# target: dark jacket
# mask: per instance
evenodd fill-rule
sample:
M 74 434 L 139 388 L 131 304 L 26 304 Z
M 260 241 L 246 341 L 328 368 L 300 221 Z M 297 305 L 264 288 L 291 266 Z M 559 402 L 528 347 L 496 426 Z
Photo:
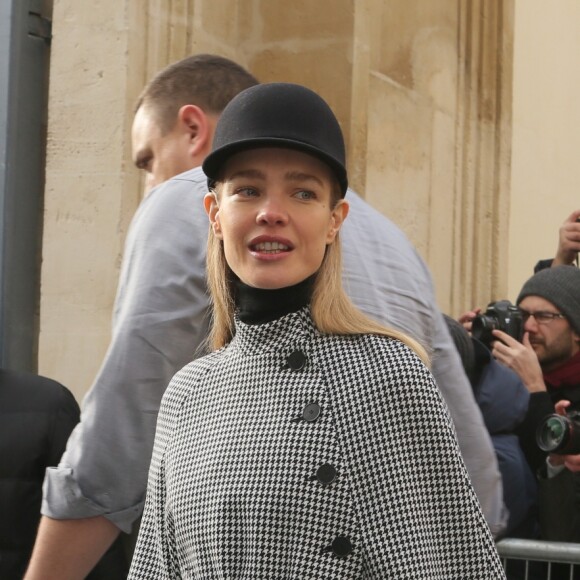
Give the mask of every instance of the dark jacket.
M 79 407 L 71 393 L 62 385 L 52 380 L 34 375 L 0 369 L 0 579 L 7 580 L 22 578 L 33 546 L 39 521 L 43 479 L 46 467 L 57 465 L 64 450 L 69 435 L 79 419 Z
M 548 478 L 545 463 L 539 471 L 540 497 L 540 519 L 543 539 L 554 541 L 580 542 L 580 473 L 564 469 L 554 477 Z M 580 372 L 579 355 L 575 355 L 554 371 L 544 376 L 549 396 L 553 405 L 560 400 L 569 400 L 577 409 L 580 404 Z
M 497 455 L 504 488 L 504 502 L 509 512 L 508 526 L 503 534 L 514 537 L 535 537 L 537 533 L 537 483 L 520 442 L 518 432 L 526 418 L 530 399 L 530 394 L 518 375 L 494 359 L 488 349 L 480 342 L 473 339 L 476 362 L 476 372 L 472 378 L 474 393 L 490 435 Z

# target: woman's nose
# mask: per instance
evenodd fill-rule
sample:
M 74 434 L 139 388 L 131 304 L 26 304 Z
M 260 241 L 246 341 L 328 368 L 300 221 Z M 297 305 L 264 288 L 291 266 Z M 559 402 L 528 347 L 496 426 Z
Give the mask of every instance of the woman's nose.
M 257 223 L 268 225 L 283 224 L 288 222 L 288 214 L 283 204 L 276 200 L 269 199 L 264 202 L 257 215 Z

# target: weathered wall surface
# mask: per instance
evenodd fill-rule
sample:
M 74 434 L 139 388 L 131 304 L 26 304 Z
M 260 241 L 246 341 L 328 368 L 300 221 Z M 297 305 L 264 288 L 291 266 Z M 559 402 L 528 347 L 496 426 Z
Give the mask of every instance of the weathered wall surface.
M 514 301 L 524 281 L 532 274 L 537 259 L 553 257 L 557 246 L 559 226 L 573 210 L 580 209 L 580 6 L 576 0 L 561 0 L 548 4 L 539 0 L 520 0 L 516 3 L 513 102 L 513 151 L 511 185 L 511 207 L 509 227 L 508 297 Z
M 131 165 L 130 134 L 134 103 L 146 80 L 170 62 L 196 52 L 214 52 L 238 61 L 264 81 L 283 80 L 305 83 L 320 91 L 334 108 L 348 134 L 350 106 L 353 7 L 351 0 L 333 0 L 326 11 L 313 1 L 291 4 L 268 0 L 105 0 L 85 6 L 71 0 L 54 0 L 46 196 L 40 316 L 39 372 L 64 382 L 80 399 L 91 383 L 105 354 L 110 334 L 110 322 L 123 244 L 129 222 L 138 204 L 143 186 L 138 173 Z
M 369 201 L 403 228 L 431 267 L 441 309 L 457 315 L 470 305 L 482 303 L 491 292 L 505 292 L 503 240 L 505 236 L 509 197 L 511 67 L 513 6 L 511 1 L 436 2 L 367 0 L 365 12 L 357 2 L 361 19 L 355 40 L 356 76 L 351 152 L 357 164 L 354 174 Z M 360 36 L 366 38 L 369 45 L 360 47 Z
M 129 5 L 124 2 L 96 2 L 81 10 L 78 3 L 55 1 L 54 5 L 50 87 L 40 317 L 39 372 L 58 379 L 71 388 L 77 396 L 83 392 L 98 369 L 109 339 L 111 313 L 124 234 L 139 197 L 139 176 L 128 167 L 128 139 L 130 123 L 127 113 L 137 82 L 132 83 L 131 38 Z
M 290 81 L 310 85 L 328 100 L 339 118 L 347 139 L 351 185 L 403 228 L 431 267 L 441 308 L 453 314 L 507 295 L 537 256 L 553 252 L 557 226 L 573 208 L 569 207 L 580 164 L 567 165 L 578 148 L 578 80 L 568 63 L 580 47 L 579 16 L 575 0 L 559 0 L 560 12 L 542 6 L 541 0 L 440 0 L 334 0 L 285 2 L 275 0 L 102 0 L 85 7 L 71 0 L 54 0 L 54 37 L 52 54 L 39 368 L 42 373 L 62 381 L 81 397 L 93 380 L 108 343 L 111 313 L 125 233 L 140 198 L 142 183 L 130 160 L 129 139 L 134 100 L 148 78 L 168 63 L 194 52 L 214 52 L 239 61 L 263 81 Z M 518 234 L 530 228 L 526 218 L 535 207 L 534 246 Z M 546 214 L 543 199 L 549 183 L 559 206 Z M 533 191 L 533 205 L 520 206 Z M 538 235 L 540 218 L 545 240 Z

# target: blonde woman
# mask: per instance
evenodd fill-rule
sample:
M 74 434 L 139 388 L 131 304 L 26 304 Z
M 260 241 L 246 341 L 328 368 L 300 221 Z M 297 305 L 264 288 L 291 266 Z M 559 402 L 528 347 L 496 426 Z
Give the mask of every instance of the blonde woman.
M 348 214 L 344 143 L 338 122 L 327 104 L 315 93 L 298 85 L 275 83 L 253 87 L 241 93 L 226 107 L 216 129 L 213 150 L 203 165 L 210 190 L 204 201 L 209 218 L 208 277 L 214 308 L 212 342 L 215 352 L 186 366 L 171 382 L 161 406 L 144 515 L 130 578 L 271 579 L 494 579 L 505 578 L 490 534 L 463 465 L 448 414 L 427 367 L 423 348 L 407 337 L 367 319 L 349 301 L 342 290 L 339 231 Z

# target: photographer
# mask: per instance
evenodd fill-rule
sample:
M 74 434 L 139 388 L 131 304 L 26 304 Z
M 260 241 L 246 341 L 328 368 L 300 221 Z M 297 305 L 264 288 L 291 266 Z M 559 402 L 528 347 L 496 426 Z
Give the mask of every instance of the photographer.
M 536 430 L 547 414 L 554 413 L 556 403 L 557 411 L 562 414 L 570 401 L 580 404 L 580 270 L 570 266 L 556 266 L 539 271 L 525 283 L 516 301 L 522 316 L 524 333 L 521 341 L 500 330 L 493 330 L 491 335 L 498 340 L 493 341 L 492 352 L 496 359 L 516 372 L 530 392 L 530 403 L 525 422 L 524 452 L 533 466 L 540 466 L 540 518 L 543 539 L 562 541 L 580 541 L 580 515 L 577 504 L 580 499 L 580 492 L 574 491 L 580 484 L 580 477 L 576 473 L 580 468 L 580 455 L 550 455 L 547 462 L 541 461 L 542 453 L 536 446 Z M 460 320 L 467 327 L 480 313 L 475 310 L 462 316 Z

